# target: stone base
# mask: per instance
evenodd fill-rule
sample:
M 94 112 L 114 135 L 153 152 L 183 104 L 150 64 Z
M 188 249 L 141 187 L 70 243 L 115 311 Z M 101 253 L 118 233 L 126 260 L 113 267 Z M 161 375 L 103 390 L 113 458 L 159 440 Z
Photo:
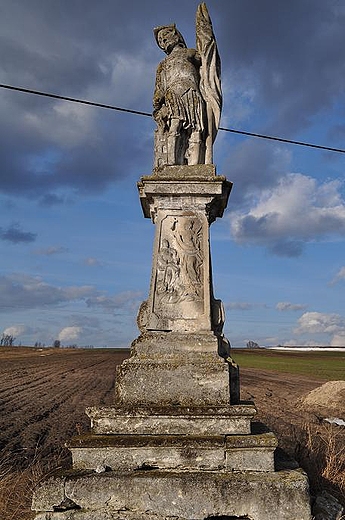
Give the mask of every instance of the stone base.
M 216 436 L 178 435 L 87 435 L 75 437 L 66 445 L 72 453 L 73 469 L 88 470 L 136 471 L 142 469 L 186 470 L 202 469 L 207 470 L 250 471 L 274 471 L 274 451 L 277 446 L 277 440 L 274 434 L 268 431 L 261 425 L 253 422 L 252 427 L 253 433 L 249 435 L 220 435 Z
M 251 421 L 256 413 L 255 405 L 251 402 L 234 406 L 190 407 L 140 407 L 127 408 L 115 407 L 93 407 L 86 410 L 86 414 L 90 417 L 92 433 L 96 434 L 135 435 L 214 435 L 247 434 L 251 433 Z
M 218 350 L 227 342 L 220 336 L 216 336 L 212 333 L 204 334 L 147 333 L 141 335 L 132 344 L 130 357 L 117 367 L 115 401 L 117 405 L 129 408 L 134 408 L 138 406 L 181 407 L 213 406 L 215 403 L 220 406 L 225 406 L 230 403 L 229 380 L 230 375 L 228 362 L 218 355 Z
M 210 517 L 222 516 L 255 520 L 311 520 L 307 477 L 301 470 L 290 470 L 275 472 L 185 471 L 141 471 L 131 472 L 105 472 L 101 473 L 89 472 L 71 472 L 67 475 L 52 478 L 46 482 L 36 491 L 33 502 L 33 509 L 39 512 L 35 520 L 154 520 L 165 520 L 169 518 L 188 520 L 204 520 Z
M 185 360 L 177 359 L 173 360 L 151 361 L 138 360 L 130 358 L 122 363 L 117 369 L 117 382 L 115 397 L 117 404 L 127 406 L 134 406 L 138 404 L 152 406 L 156 405 L 163 406 L 197 406 L 218 404 L 223 405 L 229 404 L 230 397 L 229 388 L 229 371 L 228 364 L 215 353 L 201 355 L 193 359 Z

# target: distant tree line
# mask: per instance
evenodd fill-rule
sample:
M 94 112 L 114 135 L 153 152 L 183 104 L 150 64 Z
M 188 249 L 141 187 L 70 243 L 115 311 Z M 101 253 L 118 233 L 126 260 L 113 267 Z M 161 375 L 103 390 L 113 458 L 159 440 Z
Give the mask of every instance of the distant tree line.
M 252 340 L 251 340 L 247 342 L 247 348 L 252 349 L 254 349 L 261 348 L 259 344 L 256 342 Z
M 0 346 L 13 346 L 16 338 L 12 335 L 3 333 L 0 339 Z

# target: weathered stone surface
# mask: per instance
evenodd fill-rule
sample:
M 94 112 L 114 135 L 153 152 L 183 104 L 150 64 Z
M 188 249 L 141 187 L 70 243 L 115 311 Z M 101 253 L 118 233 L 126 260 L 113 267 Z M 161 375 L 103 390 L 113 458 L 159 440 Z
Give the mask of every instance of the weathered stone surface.
M 93 407 L 86 410 L 87 415 L 91 418 L 92 434 L 103 434 L 180 435 L 202 435 L 250 434 L 250 423 L 256 412 L 254 404 L 243 404 L 238 406 L 218 407 L 181 407 L 177 406 L 168 408 L 119 408 Z
M 199 362 L 205 363 L 218 358 L 214 355 L 218 352 L 219 338 L 212 332 L 201 334 L 202 333 L 187 334 L 168 332 L 158 332 L 150 331 L 142 334 L 131 343 L 131 359 L 149 360 L 153 361 L 158 360 L 177 360 L 182 363 Z
M 240 403 L 238 366 L 231 359 L 230 344 L 223 335 L 224 311 L 221 301 L 214 298 L 213 292 L 208 228 L 225 210 L 233 184 L 217 174 L 212 161 L 212 146 L 219 122 L 221 98 L 217 49 L 206 5 L 201 3 L 197 13 L 197 52 L 187 48 L 182 37 L 173 25 L 160 27 L 155 30 L 157 43 L 169 55 L 158 67 L 154 100 L 154 117 L 158 126 L 155 137 L 155 167 L 151 176 L 142 177 L 138 185 L 144 217 L 151 218 L 156 227 L 149 298 L 141 305 L 137 321 L 142 335 L 132 343 L 131 357 L 117 369 L 115 405 L 109 408 L 88 408 L 87 413 L 91 419 L 92 435 L 76 438 L 69 445 L 73 455 L 73 470 L 49 479 L 36 490 L 33 502 L 37 520 L 204 520 L 216 517 L 238 518 L 252 520 L 311 520 L 307 478 L 303 472 L 293 470 L 273 471 L 276 440 L 273 434 L 250 424 L 256 412 L 253 403 Z
M 203 520 L 209 516 L 245 516 L 257 520 L 311 520 L 307 478 L 301 471 L 290 471 L 263 473 L 255 472 L 211 472 L 207 471 L 181 472 L 138 471 L 129 473 L 117 473 L 107 472 L 100 474 L 93 473 L 71 476 L 66 480 L 65 495 L 81 507 L 81 511 L 73 511 L 71 518 L 88 518 L 84 512 L 105 510 L 111 515 L 120 512 L 126 520 L 126 513 L 137 513 L 139 519 L 143 512 L 165 518 L 170 516 L 192 520 Z M 52 501 L 49 505 L 52 510 L 56 505 Z M 51 518 L 57 518 L 54 513 Z M 119 518 L 111 516 L 107 518 Z
M 57 475 L 42 482 L 36 490 L 33 496 L 32 507 L 33 510 L 42 511 L 53 511 L 54 507 L 62 503 L 65 499 L 64 487 L 65 485 L 66 476 L 61 476 Z
M 230 403 L 229 382 L 229 373 L 228 364 L 216 354 L 208 354 L 208 359 L 202 362 L 192 361 L 182 363 L 178 359 L 166 361 L 125 360 L 117 369 L 117 383 L 115 391 L 116 404 L 123 406 L 134 406 L 138 403 L 149 406 L 199 406 L 226 405 Z
M 78 510 L 54 513 L 44 513 L 38 514 L 35 518 L 35 520 L 186 520 L 182 518 L 173 518 L 161 515 L 149 514 L 145 512 L 117 511 L 111 511 L 107 508 L 96 511 Z
M 214 470 L 253 471 L 274 471 L 274 450 L 277 444 L 275 436 L 271 433 L 260 434 L 225 436 L 207 436 L 167 435 L 163 436 L 155 435 L 90 435 L 75 437 L 67 445 L 72 453 L 73 465 L 74 469 L 102 471 L 111 470 L 126 471 L 142 469 L 170 469 L 188 470 L 197 469 Z
M 36 515 L 35 520 L 186 520 L 182 518 L 178 519 L 176 518 L 172 519 L 161 515 L 149 514 L 145 512 L 117 511 L 112 511 L 107 508 L 95 511 L 79 510 L 73 510 L 64 512 L 46 513 L 40 513 Z
M 215 165 L 198 165 L 196 166 L 168 166 L 158 169 L 153 170 L 151 175 L 142 176 L 138 184 L 140 200 L 143 210 L 144 216 L 153 220 L 156 214 L 157 209 L 176 209 L 183 210 L 189 207 L 193 208 L 193 203 L 201 211 L 211 212 L 212 217 L 210 223 L 222 216 L 227 204 L 232 187 L 232 183 L 221 175 L 216 175 Z
M 171 180 L 198 181 L 196 182 L 205 181 L 213 181 L 217 182 L 225 180 L 227 179 L 225 177 L 216 175 L 216 169 L 214 164 L 203 165 L 200 164 L 196 165 L 189 165 L 187 169 L 184 165 L 165 165 L 160 167 L 154 168 L 152 174 L 148 176 L 143 176 L 142 180 Z
M 176 170 L 172 167 L 168 167 L 168 171 L 176 171 L 172 178 L 148 177 L 142 178 L 138 186 L 145 217 L 151 217 L 156 226 L 150 292 L 144 310 L 142 306 L 138 321 L 142 331 L 168 331 L 184 333 L 207 333 L 215 330 L 219 324 L 213 322 L 213 298 L 209 243 L 209 226 L 225 209 L 232 185 L 222 177 L 194 182 L 189 178 L 193 170 L 199 173 L 205 170 L 205 179 L 210 178 L 210 167 L 199 165 L 198 167 L 180 166 Z

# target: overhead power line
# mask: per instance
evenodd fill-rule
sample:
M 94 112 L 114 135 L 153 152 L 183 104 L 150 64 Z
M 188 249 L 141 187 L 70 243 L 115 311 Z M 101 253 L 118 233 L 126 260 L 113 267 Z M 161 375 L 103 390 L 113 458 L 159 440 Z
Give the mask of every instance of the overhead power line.
M 13 86 L 5 84 L 0 84 L 0 87 L 6 89 L 30 94 L 62 100 L 86 105 L 128 113 L 145 116 L 152 117 L 151 113 L 130 109 L 115 106 L 101 103 L 78 99 L 30 89 Z M 229 128 L 219 127 L 219 130 L 242 135 L 291 144 L 340 153 L 345 153 L 345 149 L 342 149 L 331 147 L 305 142 L 281 138 L 279 137 L 244 131 Z

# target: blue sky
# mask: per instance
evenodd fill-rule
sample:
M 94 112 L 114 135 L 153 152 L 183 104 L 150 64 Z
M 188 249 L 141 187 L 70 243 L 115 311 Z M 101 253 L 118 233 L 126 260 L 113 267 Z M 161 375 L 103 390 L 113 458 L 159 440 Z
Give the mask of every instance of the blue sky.
M 135 182 L 152 171 L 154 122 L 149 118 L 95 108 L 0 89 L 0 332 L 14 334 L 17 344 L 51 343 L 58 338 L 64 344 L 126 347 L 137 336 L 136 315 L 139 303 L 148 296 L 154 226 L 142 214 Z M 234 346 L 244 346 L 249 339 L 264 345 L 345 345 L 344 289 L 345 285 L 345 200 L 344 181 L 345 155 L 219 132 L 215 147 L 216 171 L 235 183 L 223 218 L 212 225 L 211 240 L 215 295 L 223 300 L 226 310 L 225 332 Z M 268 0 L 207 1 L 221 57 L 224 105 L 221 126 L 345 148 L 345 2 L 341 0 L 291 0 L 287 3 Z M 82 0 L 2 0 L 0 7 L 0 82 L 148 112 L 151 111 L 156 66 L 164 56 L 155 43 L 151 29 L 158 25 L 175 22 L 191 48 L 194 44 L 194 19 L 198 2 L 193 0 L 158 1 Z

